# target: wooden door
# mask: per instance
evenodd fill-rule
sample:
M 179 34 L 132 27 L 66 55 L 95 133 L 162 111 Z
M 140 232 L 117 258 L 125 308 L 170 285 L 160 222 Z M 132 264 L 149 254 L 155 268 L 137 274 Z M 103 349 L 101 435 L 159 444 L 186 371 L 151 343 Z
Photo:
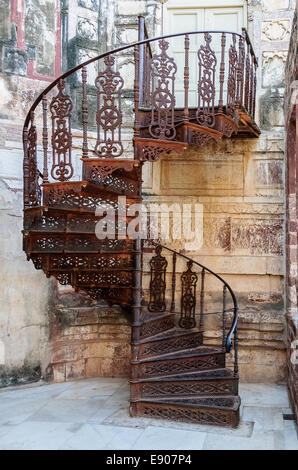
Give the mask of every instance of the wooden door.
M 180 0 L 169 0 L 166 4 L 164 29 L 166 34 L 173 34 L 181 32 L 194 31 L 229 31 L 241 33 L 242 27 L 246 26 L 246 11 L 245 2 L 241 0 L 202 1 L 186 0 L 183 2 Z M 184 36 L 170 40 L 170 44 L 169 55 L 174 56 L 177 66 L 177 72 L 175 88 L 176 107 L 184 107 Z M 196 107 L 197 101 L 198 65 L 197 51 L 202 43 L 204 38 L 203 34 L 190 35 L 190 56 L 189 60 L 190 68 L 189 99 L 189 107 Z M 220 34 L 213 34 L 212 47 L 215 51 L 217 56 L 216 76 L 219 72 L 221 42 L 221 38 Z M 228 50 L 231 40 L 230 35 L 227 35 L 227 41 L 226 54 L 228 54 Z M 228 66 L 228 56 L 226 56 L 226 66 Z M 218 98 L 218 94 L 216 97 L 216 105 Z

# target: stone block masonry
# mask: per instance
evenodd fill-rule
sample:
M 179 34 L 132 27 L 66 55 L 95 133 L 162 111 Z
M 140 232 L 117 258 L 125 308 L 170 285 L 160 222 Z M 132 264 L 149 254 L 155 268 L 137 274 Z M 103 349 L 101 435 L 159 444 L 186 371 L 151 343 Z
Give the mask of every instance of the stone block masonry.
M 48 376 L 56 382 L 60 382 L 85 377 L 115 376 L 120 377 L 129 375 L 130 348 L 130 317 L 119 307 L 108 307 L 105 303 L 97 304 L 68 289 L 57 288 L 55 304 L 51 321 L 51 342 L 50 363 L 48 367 Z M 74 298 L 78 306 L 68 306 L 74 304 Z

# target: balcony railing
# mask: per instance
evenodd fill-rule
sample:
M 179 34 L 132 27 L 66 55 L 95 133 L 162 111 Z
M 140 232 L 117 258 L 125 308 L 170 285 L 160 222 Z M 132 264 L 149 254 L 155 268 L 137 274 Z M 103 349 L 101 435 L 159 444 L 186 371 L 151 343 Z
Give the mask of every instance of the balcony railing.
M 80 178 L 77 162 L 73 161 L 73 148 L 78 146 L 78 138 L 73 142 L 73 129 L 78 127 L 82 129 L 79 156 L 84 160 L 90 158 L 133 158 L 143 161 L 158 159 L 161 153 L 182 149 L 191 144 L 201 145 L 212 139 L 219 140 L 222 136 L 241 135 L 258 135 L 258 128 L 254 122 L 255 108 L 257 60 L 246 31 L 241 34 L 226 31 L 195 31 L 148 39 L 140 28 L 140 41 L 103 54 L 75 67 L 52 82 L 35 101 L 26 118 L 23 132 L 24 154 L 24 208 L 41 205 L 41 183 L 62 182 Z M 127 144 L 127 136 L 123 137 L 123 129 L 127 131 L 129 119 L 134 118 L 134 153 Z M 183 59 L 175 60 L 171 53 L 176 41 L 183 42 Z M 134 85 L 131 91 L 132 70 L 125 74 L 119 73 L 124 59 L 133 65 Z M 95 114 L 93 118 L 90 112 L 89 102 L 95 99 Z M 76 91 L 79 85 L 80 93 L 76 94 L 75 103 L 71 97 L 75 82 Z M 178 101 L 183 103 L 182 107 L 177 106 Z

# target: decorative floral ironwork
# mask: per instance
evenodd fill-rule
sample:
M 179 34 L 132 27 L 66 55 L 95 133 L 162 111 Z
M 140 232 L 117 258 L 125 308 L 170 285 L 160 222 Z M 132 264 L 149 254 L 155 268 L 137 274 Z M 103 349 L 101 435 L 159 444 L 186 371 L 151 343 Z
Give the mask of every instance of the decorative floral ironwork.
M 146 338 L 162 332 L 173 328 L 174 326 L 174 317 L 172 316 L 167 316 L 167 317 L 155 320 L 156 321 L 148 322 L 143 324 L 140 333 L 140 337 L 142 338 Z
M 203 132 L 197 131 L 192 131 L 191 136 L 191 144 L 198 145 L 196 146 L 201 146 L 206 144 L 211 140 L 213 139 L 213 136 L 209 134 Z
M 182 381 L 179 383 L 166 383 L 160 382 L 156 384 L 154 383 L 148 384 L 144 384 L 142 388 L 142 395 L 146 397 L 181 396 L 179 397 L 188 396 L 213 395 L 222 395 L 233 394 L 233 390 L 234 385 L 232 381 L 223 382 L 219 382 L 211 381 L 209 383 L 198 381 L 194 382 L 190 382 L 183 383 Z
M 160 341 L 145 343 L 141 346 L 140 355 L 142 358 L 148 356 L 146 357 L 157 355 L 174 352 L 185 349 L 194 348 L 202 345 L 202 336 L 197 334 L 193 334 L 192 336 L 188 335 L 171 338 L 167 338 L 167 341 Z
M 32 112 L 30 120 L 30 126 L 28 132 L 28 140 L 26 144 L 28 157 L 27 160 L 29 178 L 28 191 L 28 200 L 29 206 L 39 206 L 41 202 L 41 190 L 38 179 L 40 175 L 37 166 L 37 134 L 36 127 L 34 121 L 34 115 Z
M 165 257 L 161 255 L 162 248 L 160 246 L 156 246 L 156 255 L 150 261 L 151 274 L 150 283 L 150 301 L 148 306 L 148 310 L 152 312 L 161 312 L 165 311 L 166 307 L 165 297 L 166 283 L 166 270 L 168 263 Z
M 217 61 L 215 53 L 211 48 L 210 45 L 212 38 L 209 33 L 205 33 L 204 36 L 206 45 L 201 45 L 198 51 L 199 69 L 198 94 L 198 109 L 196 115 L 198 123 L 209 127 L 213 127 L 215 122 L 214 108 L 215 92 L 215 74 Z
M 220 354 L 214 354 L 210 353 L 203 356 L 195 357 L 197 356 L 191 357 L 177 358 L 176 360 L 168 361 L 167 360 L 161 361 L 151 361 L 145 362 L 139 365 L 139 377 L 156 377 L 161 376 L 178 374 L 180 373 L 195 372 L 199 370 L 206 370 L 214 368 L 220 368 L 225 366 L 225 357 L 224 353 Z
M 161 419 L 166 419 L 174 421 L 183 421 L 193 423 L 199 423 L 213 425 L 233 426 L 233 418 L 232 414 L 219 410 L 205 410 L 193 408 L 194 407 L 185 408 L 159 404 L 153 404 L 140 403 L 138 406 L 138 415 L 149 417 L 153 417 Z
M 153 55 L 151 62 L 151 72 L 152 92 L 151 103 L 152 107 L 151 116 L 151 121 L 149 127 L 149 131 L 151 136 L 159 139 L 170 140 L 175 138 L 176 134 L 174 123 L 174 115 L 175 101 L 174 90 L 175 76 L 177 68 L 173 58 L 170 58 L 166 52 L 169 46 L 168 42 L 164 40 L 160 40 L 158 43 L 162 53 Z
M 143 147 L 143 156 L 142 160 L 147 161 L 153 162 L 159 160 L 160 156 L 163 154 L 168 154 L 173 150 L 160 147 L 147 145 Z
M 238 105 L 242 105 L 243 103 L 243 94 L 244 74 L 245 50 L 243 37 L 239 38 L 239 49 L 238 56 L 237 77 L 237 101 Z
M 237 58 L 236 43 L 236 36 L 234 33 L 232 37 L 232 42 L 229 49 L 229 71 L 228 76 L 227 93 L 227 97 L 226 114 L 230 116 L 235 119 L 236 115 L 236 86 L 237 62 L 238 56 Z
M 182 288 L 181 303 L 181 316 L 179 321 L 179 325 L 183 328 L 194 328 L 196 324 L 195 318 L 196 296 L 196 288 L 198 277 L 196 273 L 192 272 L 193 261 L 188 261 L 187 265 L 188 269 L 182 274 L 181 279 Z
M 52 117 L 52 142 L 53 162 L 51 171 L 51 175 L 54 180 L 63 181 L 69 180 L 72 176 L 74 171 L 71 160 L 72 134 L 71 133 L 71 112 L 73 107 L 71 98 L 67 95 L 64 94 L 65 84 L 64 80 L 60 79 L 57 86 L 59 91 L 56 97 L 53 98 L 50 105 L 50 109 Z
M 244 105 L 247 110 L 248 110 L 250 101 L 250 91 L 251 93 L 250 86 L 250 70 L 251 72 L 250 63 L 250 56 L 248 52 L 246 56 L 245 71 L 245 81 L 244 100 Z
M 123 146 L 121 140 L 121 127 L 122 123 L 121 100 L 121 93 L 124 83 L 124 81 L 119 72 L 114 70 L 115 58 L 112 56 L 108 56 L 103 60 L 105 61 L 106 69 L 98 75 L 95 81 L 95 85 L 97 89 L 97 111 L 96 115 L 97 129 L 97 140 L 94 152 L 97 156 L 108 158 L 119 157 L 123 152 Z

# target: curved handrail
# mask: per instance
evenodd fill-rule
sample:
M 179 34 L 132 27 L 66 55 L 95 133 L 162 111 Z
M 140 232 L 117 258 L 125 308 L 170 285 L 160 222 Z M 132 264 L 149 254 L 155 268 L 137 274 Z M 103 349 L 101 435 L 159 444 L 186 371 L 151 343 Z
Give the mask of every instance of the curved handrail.
M 45 88 L 35 100 L 26 116 L 23 129 L 23 134 L 29 123 L 31 113 L 36 109 L 37 105 L 41 102 L 43 97 L 57 85 L 59 81 L 64 79 L 86 66 L 96 61 L 104 58 L 108 56 L 131 48 L 137 46 L 148 44 L 152 42 L 157 41 L 164 39 L 188 35 L 200 34 L 204 34 L 208 31 L 192 31 L 186 32 L 160 36 L 139 41 L 130 44 L 104 53 L 99 55 L 84 62 L 78 65 L 56 78 L 49 86 Z M 244 37 L 244 30 L 242 35 L 231 31 L 214 30 L 207 32 L 211 34 L 217 33 L 221 33 L 230 34 L 236 36 L 243 39 Z M 255 54 L 252 48 L 252 54 L 256 61 Z M 247 36 L 246 29 L 245 34 Z
M 150 243 L 155 246 L 158 246 L 172 253 L 174 253 L 178 256 L 182 257 L 187 260 L 192 262 L 192 263 L 197 265 L 214 276 L 222 282 L 226 287 L 230 293 L 233 303 L 234 316 L 233 321 L 226 339 L 226 345 L 225 343 L 226 352 L 230 353 L 232 346 L 232 337 L 237 327 L 238 319 L 238 305 L 236 297 L 232 289 L 228 283 L 220 276 L 205 266 L 187 256 L 172 249 L 159 243 L 155 242 L 151 240 Z

